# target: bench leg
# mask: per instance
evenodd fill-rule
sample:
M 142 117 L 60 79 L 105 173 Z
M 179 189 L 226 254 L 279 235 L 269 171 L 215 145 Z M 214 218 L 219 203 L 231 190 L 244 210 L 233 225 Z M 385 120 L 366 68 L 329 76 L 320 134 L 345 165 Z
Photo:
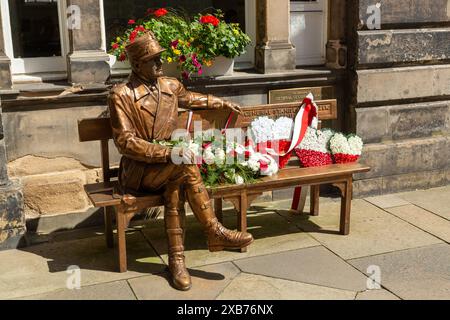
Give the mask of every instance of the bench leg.
M 247 231 L 247 212 L 248 204 L 247 193 L 243 192 L 240 197 L 238 215 L 238 231 L 245 232 Z M 241 248 L 241 252 L 243 253 L 247 252 L 247 247 L 243 248 Z
M 113 208 L 111 207 L 104 207 L 104 212 L 105 232 L 106 244 L 108 248 L 114 248 L 113 226 L 112 220 L 113 216 Z
M 121 207 L 118 207 L 116 211 L 117 226 L 118 244 L 118 253 L 119 273 L 123 273 L 127 271 L 127 264 L 126 243 L 126 235 L 125 231 L 127 226 L 126 215 L 124 211 Z
M 319 214 L 319 209 L 320 189 L 320 185 L 315 185 L 310 187 L 310 215 L 313 216 L 318 216 Z
M 223 203 L 222 198 L 216 198 L 215 200 L 214 198 L 215 214 L 217 218 L 220 223 L 223 223 Z
M 352 178 L 350 178 L 343 184 L 342 193 L 341 203 L 340 224 L 340 234 L 343 235 L 348 235 L 350 231 L 350 215 L 351 211 L 352 191 Z

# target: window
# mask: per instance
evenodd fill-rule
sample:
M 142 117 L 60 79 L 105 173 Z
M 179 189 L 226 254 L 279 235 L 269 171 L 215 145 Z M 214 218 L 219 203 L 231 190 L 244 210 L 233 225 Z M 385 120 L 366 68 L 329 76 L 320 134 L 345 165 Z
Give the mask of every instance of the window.
M 207 12 L 213 8 L 220 9 L 224 12 L 226 21 L 239 23 L 242 29 L 247 32 L 254 42 L 256 38 L 256 24 L 255 22 L 256 0 L 201 0 L 197 1 L 187 0 L 179 0 L 167 1 L 155 0 L 151 1 L 147 0 L 103 0 L 104 7 L 105 35 L 106 41 L 105 46 L 107 50 L 115 35 L 121 33 L 127 25 L 129 19 L 142 17 L 148 8 L 171 7 L 185 11 L 190 14 L 194 14 L 202 12 Z M 253 66 L 254 54 L 254 43 L 248 48 L 247 53 L 235 59 L 237 67 L 249 67 Z M 118 62 L 112 67 L 116 69 L 129 68 L 127 64 Z
M 46 72 L 65 71 L 66 67 L 65 55 L 67 51 L 64 44 L 66 43 L 64 35 L 66 28 L 63 28 L 65 1 L 61 0 L 3 0 L 1 4 L 2 19 L 5 42 L 5 51 L 11 60 L 12 74 L 18 74 Z
M 323 65 L 326 61 L 327 23 L 327 0 L 294 0 L 290 2 L 290 17 L 291 21 L 290 26 L 290 35 L 291 41 L 296 47 L 296 64 L 300 66 L 309 65 Z

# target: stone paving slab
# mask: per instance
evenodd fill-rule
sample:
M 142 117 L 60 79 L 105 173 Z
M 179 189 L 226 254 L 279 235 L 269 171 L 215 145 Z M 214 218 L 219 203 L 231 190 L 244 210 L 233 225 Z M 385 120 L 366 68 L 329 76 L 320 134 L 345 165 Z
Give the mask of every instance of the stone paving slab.
M 450 245 L 446 244 L 440 244 L 425 247 L 406 250 L 375 256 L 352 260 L 348 262 L 363 272 L 367 271 L 368 266 L 379 266 L 381 271 L 381 285 L 391 291 L 403 299 L 419 299 L 417 300 L 437 299 L 450 300 Z
M 231 283 L 219 296 L 216 300 L 352 300 L 356 297 L 356 292 L 336 289 L 286 280 L 251 274 L 242 273 L 234 279 Z
M 401 206 L 407 205 L 411 204 L 409 202 L 395 195 L 385 195 L 381 196 L 365 198 L 366 201 L 373 204 L 378 207 L 383 209 Z
M 352 291 L 362 291 L 367 290 L 367 277 L 349 264 L 322 246 L 317 247 L 308 248 L 265 256 L 256 257 L 235 261 L 235 263 L 243 272 L 261 275 L 288 280 Z
M 442 243 L 441 240 L 382 210 L 364 200 L 354 200 L 352 203 L 352 211 L 350 229 L 350 234 L 347 236 L 343 236 L 338 233 L 339 225 L 339 203 L 329 203 L 321 204 L 320 209 L 320 215 L 317 217 L 305 216 L 295 216 L 286 211 L 278 211 L 283 216 L 296 224 L 311 235 L 323 245 L 344 259 L 351 259 L 429 245 Z
M 249 247 L 247 253 L 242 253 L 235 251 L 227 251 L 211 253 L 207 250 L 206 241 L 206 237 L 200 224 L 193 218 L 187 220 L 187 229 L 185 247 L 186 262 L 188 267 L 195 267 L 246 258 L 247 257 L 261 255 L 321 245 L 318 242 L 282 217 L 272 211 L 255 215 L 248 216 L 248 231 L 253 234 L 255 241 Z M 148 237 L 154 247 L 164 260 L 167 261 L 167 244 L 164 233 L 164 229 L 161 222 L 158 223 L 162 225 L 153 224 L 142 231 Z M 226 216 L 223 223 L 229 228 L 236 229 L 236 216 Z
M 212 265 L 200 268 L 195 268 L 189 269 L 192 279 L 192 289 L 186 292 L 176 290 L 170 284 L 167 273 L 159 275 L 155 275 L 130 279 L 129 282 L 139 300 L 210 300 L 215 299 L 240 272 L 238 268 L 231 263 L 224 263 L 222 264 Z
M 68 289 L 22 298 L 18 300 L 137 300 L 126 280 L 83 287 L 78 290 L 77 289 L 71 290 Z
M 398 194 L 398 196 L 407 201 L 415 205 L 441 216 L 446 219 L 450 221 L 450 186 L 445 186 L 447 187 L 436 188 L 428 190 L 423 190 Z
M 450 244 L 450 221 L 423 209 L 413 205 L 410 205 L 387 209 L 387 211 L 396 216 L 416 226 L 421 229 L 426 231 L 443 240 Z
M 107 248 L 103 237 L 97 237 L 79 240 L 50 243 L 34 246 L 21 250 L 13 250 L 0 252 L 0 299 L 8 299 L 44 293 L 66 288 L 66 281 L 70 275 L 66 271 L 69 266 L 75 265 L 81 267 L 81 286 L 85 286 L 135 277 L 155 273 L 163 272 L 165 266 L 139 231 L 127 234 L 127 243 L 129 271 L 121 274 L 117 272 L 117 262 L 115 250 Z

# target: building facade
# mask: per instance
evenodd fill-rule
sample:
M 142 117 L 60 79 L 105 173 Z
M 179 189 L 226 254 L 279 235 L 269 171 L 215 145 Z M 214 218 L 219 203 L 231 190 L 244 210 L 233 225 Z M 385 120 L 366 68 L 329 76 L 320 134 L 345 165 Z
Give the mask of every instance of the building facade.
M 202 1 L 84 0 L 11 0 L 0 2 L 0 81 L 4 138 L 4 153 L 7 158 L 9 180 L 20 182 L 24 205 L 22 211 L 15 211 L 21 222 L 16 224 L 7 223 L 7 210 L 0 211 L 0 242 L 5 247 L 13 247 L 22 241 L 26 223 L 29 233 L 44 233 L 101 223 L 101 216 L 92 209 L 83 191 L 83 184 L 101 179 L 98 144 L 78 143 L 77 119 L 103 116 L 106 111 L 106 97 L 111 84 L 125 79 L 130 70 L 125 63 L 112 63 L 106 51 L 112 37 L 131 18 L 141 17 L 148 6 L 170 5 L 196 12 L 209 7 L 222 8 L 226 18 L 240 23 L 253 40 L 246 53 L 236 59 L 234 75 L 185 82 L 191 90 L 218 95 L 246 105 L 267 104 L 270 90 L 319 87 L 333 88 L 332 94 L 321 98 L 335 98 L 338 102 L 338 120 L 327 124 L 335 129 L 359 134 L 366 143 L 363 160 L 374 168 L 369 174 L 358 176 L 355 185 L 355 196 L 372 195 L 444 185 L 450 183 L 450 140 L 448 135 L 450 116 L 450 0 L 323 0 L 309 1 L 263 0 Z M 267 197 L 276 200 L 290 194 L 275 192 Z M 118 162 L 119 155 L 114 151 L 111 158 Z

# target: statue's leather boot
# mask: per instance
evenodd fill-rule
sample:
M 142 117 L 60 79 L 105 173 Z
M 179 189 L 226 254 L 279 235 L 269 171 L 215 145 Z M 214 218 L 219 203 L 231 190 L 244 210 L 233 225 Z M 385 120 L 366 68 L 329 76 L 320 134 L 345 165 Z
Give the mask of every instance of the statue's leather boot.
M 181 196 L 182 192 L 181 187 L 169 186 L 164 195 L 166 200 L 165 209 L 165 224 L 168 241 L 169 269 L 173 286 L 179 290 L 186 291 L 190 289 L 192 285 L 190 275 L 185 266 L 184 245 L 185 214 L 184 207 L 184 201 Z
M 253 239 L 252 235 L 246 232 L 232 231 L 224 227 L 217 219 L 210 203 L 210 199 L 206 189 L 203 184 L 201 177 L 200 180 L 193 184 L 188 184 L 186 187 L 186 196 L 194 214 L 199 221 L 205 228 L 205 232 L 207 236 L 209 251 L 212 252 L 220 251 L 226 249 L 240 249 L 246 247 L 252 243 Z

